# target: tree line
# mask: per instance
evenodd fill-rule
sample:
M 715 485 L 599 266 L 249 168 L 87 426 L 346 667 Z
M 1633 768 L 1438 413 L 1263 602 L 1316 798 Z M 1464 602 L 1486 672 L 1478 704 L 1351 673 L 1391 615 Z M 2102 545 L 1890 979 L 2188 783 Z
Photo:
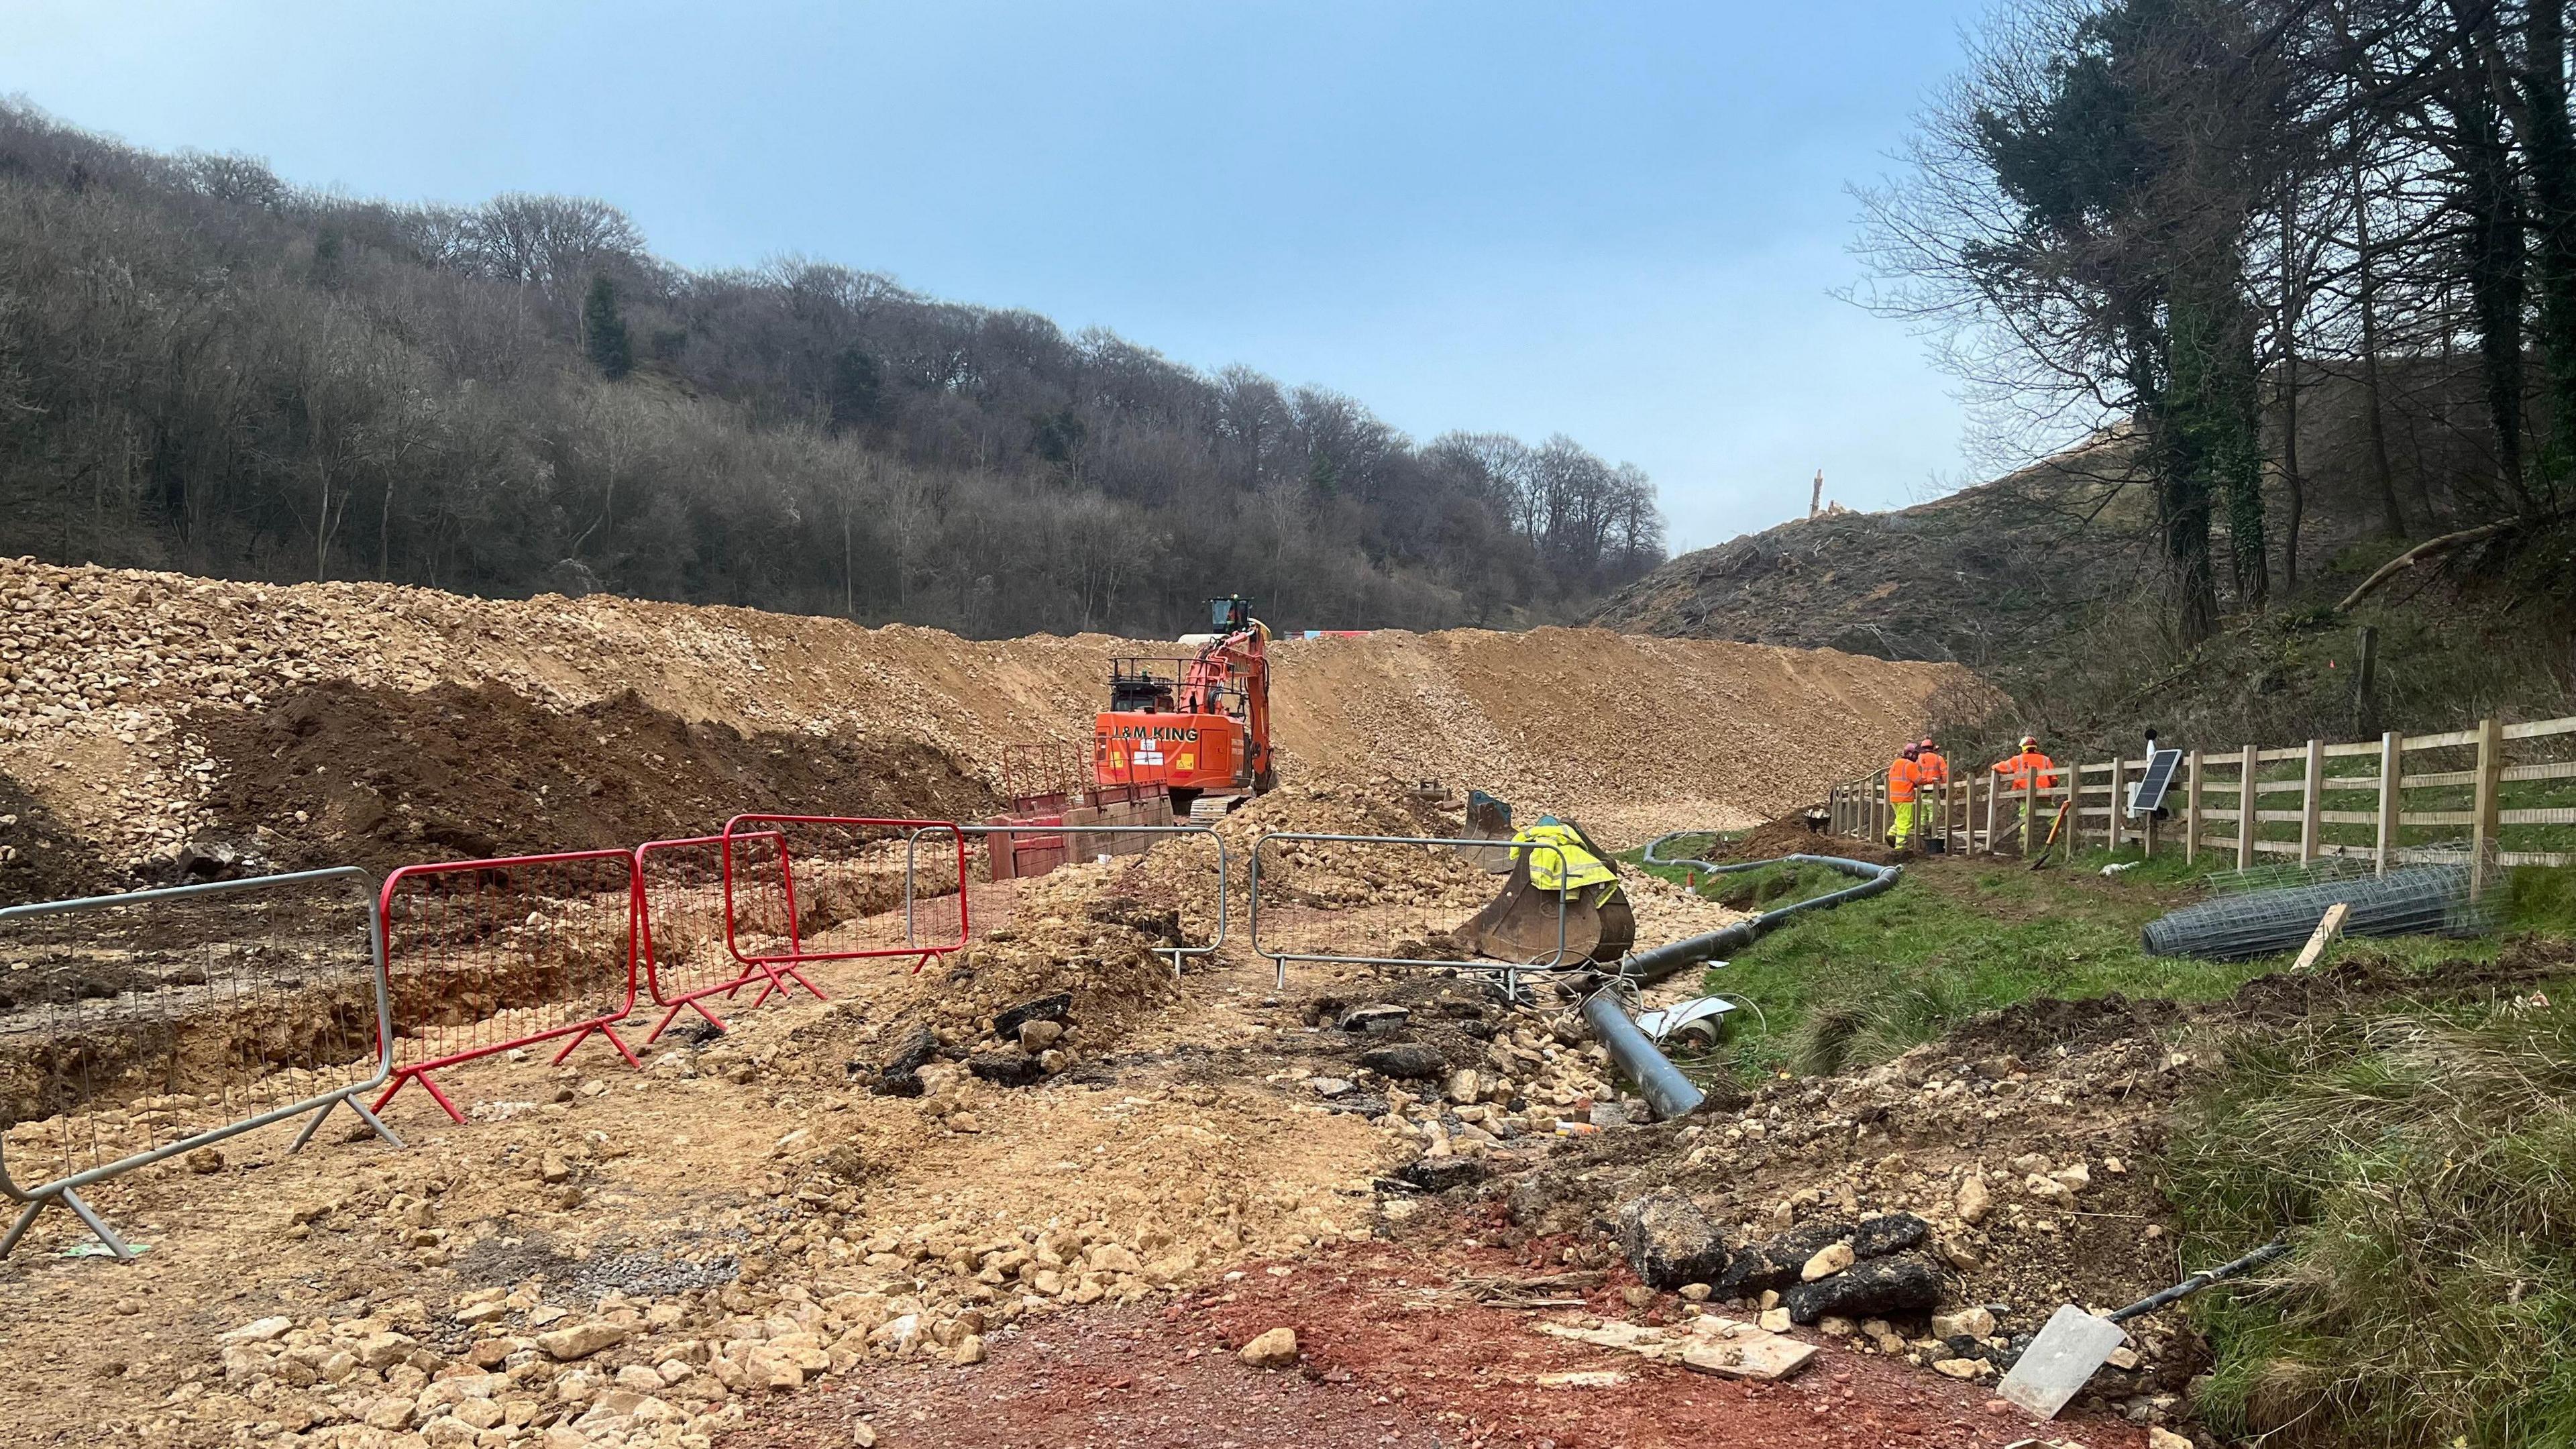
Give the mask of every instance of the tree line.
M 2118 437 L 2123 480 L 2148 489 L 2179 642 L 2206 640 L 2227 610 L 2258 610 L 2299 581 L 2300 545 L 2325 468 L 2343 468 L 2378 532 L 2424 553 L 2549 534 L 2576 499 L 2576 134 L 2570 120 L 2566 0 L 2015 0 L 1974 39 L 1969 65 L 1926 111 L 1893 181 L 1862 192 L 1868 304 L 1921 325 L 1978 398 L 1990 437 L 2044 443 L 2087 432 Z M 2358 398 L 2355 457 L 2302 457 L 2303 404 Z M 2435 457 L 2396 457 L 2398 433 L 2444 440 Z
M 473 207 L 386 204 L 296 188 L 248 157 L 143 152 L 0 103 L 0 551 L 271 580 L 370 579 L 497 595 L 586 590 L 930 624 L 984 636 L 1094 628 L 1162 634 L 1195 622 L 1207 595 L 1246 592 L 1276 624 L 1317 627 L 1509 625 L 1567 619 L 1663 559 L 1662 522 L 1650 480 L 1559 435 L 1533 447 L 1503 435 L 1455 433 L 1417 444 L 1342 393 L 1283 385 L 1244 366 L 1206 375 L 1099 329 L 1068 336 L 1042 316 L 927 299 L 880 275 L 796 257 L 741 271 L 689 272 L 654 256 L 628 216 L 596 199 L 510 194 Z

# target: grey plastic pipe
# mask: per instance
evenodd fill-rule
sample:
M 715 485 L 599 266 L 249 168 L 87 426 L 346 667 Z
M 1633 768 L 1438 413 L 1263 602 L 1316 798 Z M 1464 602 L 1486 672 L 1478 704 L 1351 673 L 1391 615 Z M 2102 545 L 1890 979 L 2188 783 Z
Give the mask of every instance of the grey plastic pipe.
M 1616 990 L 1605 989 L 1594 993 L 1583 1002 L 1582 1015 L 1594 1035 L 1664 1121 L 1681 1117 L 1699 1108 L 1705 1096 L 1651 1041 L 1627 1014 Z
M 1780 863 L 1821 865 L 1862 879 L 1856 885 L 1788 905 L 1725 928 L 1629 956 L 1616 967 L 1616 976 L 1645 983 L 1660 980 L 1686 967 L 1744 947 L 1799 914 L 1877 895 L 1891 889 L 1902 874 L 1901 866 L 1880 866 L 1840 857 L 1798 854 L 1769 860 L 1721 864 L 1700 860 L 1663 858 L 1657 848 L 1678 837 L 1711 832 L 1675 832 L 1649 842 L 1642 855 L 1648 863 L 1661 866 L 1690 865 L 1714 874 L 1738 873 Z M 1664 1121 L 1686 1115 L 1702 1105 L 1706 1096 L 1663 1054 L 1626 1013 L 1617 990 L 1604 988 L 1587 997 L 1581 1012 L 1593 1034 Z
M 1663 858 L 1657 849 L 1673 839 L 1712 832 L 1688 831 L 1666 834 L 1648 843 L 1642 855 L 1648 863 L 1661 866 L 1691 865 L 1713 874 L 1735 873 L 1783 863 L 1820 865 L 1861 879 L 1856 885 L 1787 905 L 1716 931 L 1630 955 L 1618 964 L 1617 975 L 1644 982 L 1656 982 L 1686 967 L 1742 949 L 1803 912 L 1833 908 L 1890 891 L 1904 872 L 1902 866 L 1873 864 L 1840 857 L 1800 854 L 1759 861 L 1718 864 L 1700 860 Z

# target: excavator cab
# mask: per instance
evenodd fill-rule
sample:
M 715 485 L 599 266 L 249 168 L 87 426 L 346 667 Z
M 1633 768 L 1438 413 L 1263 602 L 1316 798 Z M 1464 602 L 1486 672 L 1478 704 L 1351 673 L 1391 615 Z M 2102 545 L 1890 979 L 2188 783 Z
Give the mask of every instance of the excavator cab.
M 1111 712 L 1171 713 L 1174 709 L 1175 681 L 1156 675 L 1146 661 L 1117 660 L 1112 663 Z
M 1226 596 L 1210 600 L 1211 618 L 1210 631 L 1221 638 L 1241 632 L 1251 627 L 1250 600 L 1242 596 Z

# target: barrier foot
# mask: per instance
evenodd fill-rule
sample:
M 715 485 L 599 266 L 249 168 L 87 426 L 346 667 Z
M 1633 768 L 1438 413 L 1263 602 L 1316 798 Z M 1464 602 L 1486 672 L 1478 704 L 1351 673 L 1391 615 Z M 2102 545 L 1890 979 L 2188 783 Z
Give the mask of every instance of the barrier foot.
M 61 1199 L 120 1260 L 130 1261 L 138 1255 L 75 1192 L 66 1188 L 60 1195 Z
M 397 1075 L 393 1082 L 366 1111 L 371 1120 L 382 1111 L 404 1086 L 416 1080 L 457 1125 L 465 1125 L 467 1119 L 459 1112 L 437 1085 L 425 1075 L 408 1071 Z M 352 1105 L 357 1105 L 353 1096 Z
M 640 1071 L 644 1068 L 636 1055 L 618 1035 L 610 1025 L 602 1024 L 596 1029 L 614 1045 L 630 1066 Z
M 683 1010 L 694 1010 L 719 1032 L 729 1031 L 728 1025 L 693 998 L 672 1005 L 644 1040 L 646 1045 L 650 1045 L 666 1032 Z
M 323 1103 L 308 1119 L 288 1149 L 290 1154 L 300 1152 L 309 1142 L 321 1125 L 341 1099 L 335 1098 Z
M 289 1148 L 290 1153 L 298 1152 L 305 1147 L 334 1107 L 344 1102 L 383 1139 L 396 1148 L 403 1148 L 407 1145 L 395 1134 L 351 1092 L 327 1101 L 310 1117 Z
M 585 1026 L 571 1037 L 563 1048 L 551 1058 L 550 1065 L 561 1065 L 578 1046 L 596 1029 L 595 1024 Z
M 407 1149 L 407 1144 L 370 1110 L 352 1094 L 343 1099 L 384 1141 L 397 1149 Z
M 456 1124 L 464 1125 L 467 1119 L 454 1105 L 436 1083 L 425 1074 L 419 1074 L 416 1078 L 421 1086 L 426 1090 Z
M 0 1236 L 0 1259 L 5 1259 L 15 1248 L 46 1204 L 47 1199 L 39 1197 L 24 1204 L 5 1236 Z
M 816 987 L 798 970 L 793 965 L 784 968 L 786 974 L 818 1001 L 826 1002 L 830 999 Z M 781 991 L 785 989 L 782 983 Z

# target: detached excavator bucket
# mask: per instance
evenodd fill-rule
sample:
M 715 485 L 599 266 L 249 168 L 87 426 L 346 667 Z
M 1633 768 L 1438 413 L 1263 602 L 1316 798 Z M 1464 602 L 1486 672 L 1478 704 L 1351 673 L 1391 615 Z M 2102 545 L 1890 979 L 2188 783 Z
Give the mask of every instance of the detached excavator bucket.
M 1512 873 L 1517 853 L 1507 847 L 1514 834 L 1510 804 L 1479 790 L 1468 791 L 1465 837 L 1497 842 L 1494 846 L 1459 847 L 1460 855 L 1491 874 L 1502 875 Z
M 1578 889 L 1564 895 L 1563 955 L 1559 957 L 1559 894 L 1531 884 L 1526 851 L 1512 851 L 1518 859 L 1501 894 L 1459 932 L 1470 950 L 1492 959 L 1530 965 L 1573 966 L 1587 961 L 1610 962 L 1620 959 L 1634 942 L 1634 916 L 1621 886 L 1616 880 Z

